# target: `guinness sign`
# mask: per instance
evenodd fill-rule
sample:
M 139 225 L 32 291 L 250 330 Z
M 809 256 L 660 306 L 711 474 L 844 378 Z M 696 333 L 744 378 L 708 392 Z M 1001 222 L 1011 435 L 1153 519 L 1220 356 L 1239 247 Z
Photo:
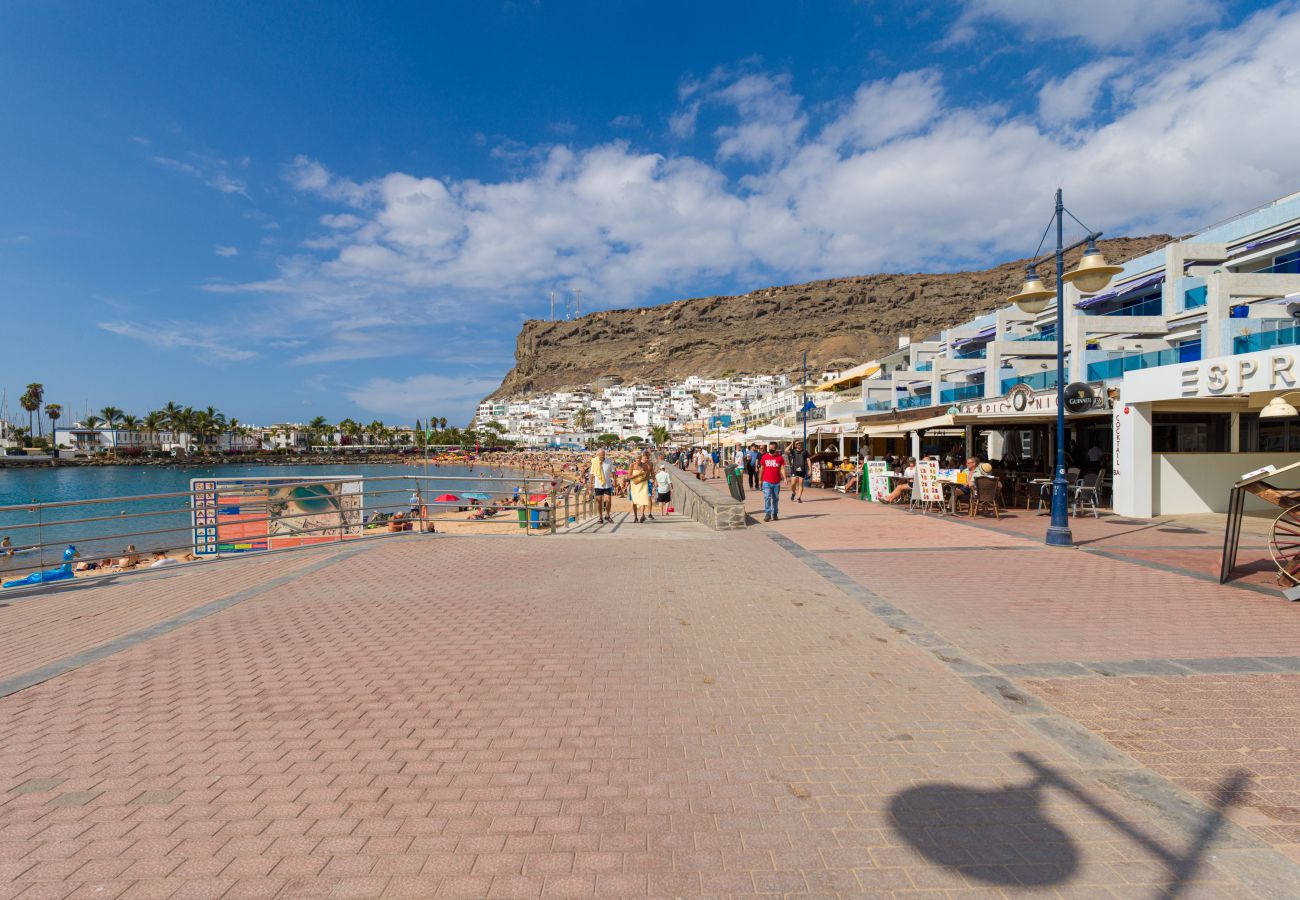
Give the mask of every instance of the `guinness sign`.
M 1076 382 L 1068 385 L 1065 390 L 1064 395 L 1065 408 L 1068 413 L 1076 413 L 1094 409 L 1096 396 L 1093 388 L 1088 383 Z

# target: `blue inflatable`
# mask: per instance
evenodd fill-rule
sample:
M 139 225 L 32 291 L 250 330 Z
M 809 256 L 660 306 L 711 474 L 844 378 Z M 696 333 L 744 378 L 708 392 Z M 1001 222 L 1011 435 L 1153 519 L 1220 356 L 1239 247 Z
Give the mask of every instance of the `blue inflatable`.
M 36 585 L 45 583 L 70 579 L 74 577 L 72 565 L 72 561 L 80 556 L 74 545 L 69 545 L 63 553 L 64 565 L 48 570 L 35 572 L 24 578 L 3 583 L 4 588 Z

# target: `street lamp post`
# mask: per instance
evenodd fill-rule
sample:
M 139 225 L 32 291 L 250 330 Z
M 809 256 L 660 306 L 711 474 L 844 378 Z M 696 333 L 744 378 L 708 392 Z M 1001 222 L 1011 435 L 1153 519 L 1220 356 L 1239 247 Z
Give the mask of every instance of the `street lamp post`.
M 1065 381 L 1063 296 L 1065 283 L 1070 282 L 1082 293 L 1095 293 L 1104 289 L 1114 275 L 1122 271 L 1122 267 L 1107 265 L 1095 242 L 1102 232 L 1093 232 L 1064 207 L 1062 191 L 1058 188 L 1055 195 L 1055 209 L 1047 230 L 1056 225 L 1056 248 L 1054 253 L 1032 259 L 1027 268 L 1026 280 L 1020 292 L 1009 299 L 1023 311 L 1032 314 L 1043 312 L 1054 295 L 1056 299 L 1056 323 L 1057 405 L 1055 475 L 1052 484 L 1051 519 L 1045 539 L 1046 545 L 1065 547 L 1074 546 L 1068 522 L 1068 484 L 1066 480 L 1065 449 Z M 1063 241 L 1064 217 L 1067 213 L 1088 232 L 1086 237 L 1068 246 Z M 1054 258 L 1056 271 L 1055 292 L 1046 288 L 1037 274 L 1037 264 Z M 1067 274 L 1064 268 L 1064 253 L 1086 245 L 1086 250 L 1077 268 Z
M 807 450 L 807 421 L 808 417 L 807 378 L 807 350 L 803 351 L 802 382 L 803 389 L 801 395 L 801 417 L 803 421 L 803 446 L 806 453 Z

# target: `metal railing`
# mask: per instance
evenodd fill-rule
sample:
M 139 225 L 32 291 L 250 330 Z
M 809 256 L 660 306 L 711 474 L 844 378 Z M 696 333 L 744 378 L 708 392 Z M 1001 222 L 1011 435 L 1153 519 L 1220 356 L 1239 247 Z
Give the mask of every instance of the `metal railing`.
M 296 479 L 265 477 L 195 479 L 196 490 L 0 506 L 0 539 L 9 538 L 9 546 L 0 545 L 0 580 L 25 588 L 72 580 L 74 575 L 114 575 L 172 564 L 178 551 L 197 561 L 260 556 L 268 553 L 411 533 L 476 530 L 479 525 L 511 524 L 526 534 L 555 533 L 560 522 L 576 524 L 596 516 L 591 498 L 566 479 L 541 477 L 432 476 L 415 474 L 358 477 L 328 475 Z M 72 545 L 78 552 L 74 559 L 64 559 L 64 551 Z

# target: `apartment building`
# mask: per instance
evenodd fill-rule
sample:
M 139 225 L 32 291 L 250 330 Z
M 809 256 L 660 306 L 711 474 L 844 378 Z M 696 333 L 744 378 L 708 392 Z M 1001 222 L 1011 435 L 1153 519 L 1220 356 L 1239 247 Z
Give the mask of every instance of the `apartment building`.
M 1100 457 L 1114 481 L 1116 510 L 1130 516 L 1223 510 L 1232 481 L 1248 470 L 1300 460 L 1300 419 L 1259 418 L 1261 408 L 1295 384 L 1290 362 L 1300 339 L 1300 193 L 1290 195 L 1123 264 L 1123 270 L 1103 292 L 1086 296 L 1066 284 L 1060 336 L 1055 305 L 1034 316 L 1009 305 L 920 341 L 911 341 L 880 362 L 881 370 L 862 382 L 863 434 L 873 438 L 907 438 L 914 452 L 961 434 L 970 446 L 993 455 L 1036 459 L 1048 471 L 1054 464 L 1058 337 L 1064 354 L 1066 384 L 1084 386 L 1092 400 L 1069 413 L 1066 441 L 1075 459 Z

